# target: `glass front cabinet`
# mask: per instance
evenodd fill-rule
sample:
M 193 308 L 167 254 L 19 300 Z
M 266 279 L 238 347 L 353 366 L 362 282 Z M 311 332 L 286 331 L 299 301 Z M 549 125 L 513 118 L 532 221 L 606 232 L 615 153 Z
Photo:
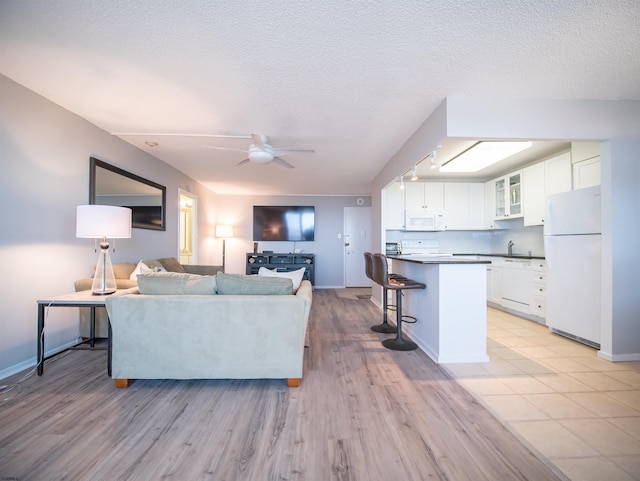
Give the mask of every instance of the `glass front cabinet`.
M 495 206 L 495 219 L 501 219 L 519 217 L 523 217 L 522 202 L 522 192 L 521 188 L 522 172 L 518 171 L 494 180 Z

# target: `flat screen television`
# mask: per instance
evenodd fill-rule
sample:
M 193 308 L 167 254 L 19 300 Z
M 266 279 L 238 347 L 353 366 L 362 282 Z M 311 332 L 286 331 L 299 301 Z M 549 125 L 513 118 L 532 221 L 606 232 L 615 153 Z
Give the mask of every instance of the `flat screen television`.
M 315 227 L 315 211 L 314 206 L 254 206 L 253 217 L 253 241 L 314 241 Z

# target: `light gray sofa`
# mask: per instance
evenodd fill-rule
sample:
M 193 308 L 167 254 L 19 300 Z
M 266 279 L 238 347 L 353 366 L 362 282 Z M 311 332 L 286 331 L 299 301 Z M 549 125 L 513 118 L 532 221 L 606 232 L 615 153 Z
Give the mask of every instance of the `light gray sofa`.
M 176 258 L 171 257 L 149 260 L 140 261 L 150 268 L 156 268 L 160 267 L 169 272 L 174 272 L 189 273 L 203 275 L 216 275 L 216 273 L 222 271 L 222 266 L 212 265 L 194 265 L 180 264 Z M 137 286 L 137 279 L 131 279 L 132 274 L 137 267 L 137 263 L 128 263 L 123 263 L 113 264 L 113 268 L 117 289 L 128 289 Z M 96 308 L 96 324 L 95 333 L 98 338 L 108 338 L 108 318 L 106 312 L 103 308 Z M 80 333 L 82 337 L 88 338 L 90 331 L 90 312 L 89 308 L 80 308 Z M 93 278 L 78 279 L 75 283 L 75 291 L 91 290 Z
M 138 289 L 133 289 L 132 293 L 106 298 L 106 305 L 112 329 L 111 340 L 112 377 L 117 387 L 127 387 L 134 379 L 259 379 L 266 378 L 287 379 L 290 387 L 297 387 L 301 381 L 305 338 L 312 300 L 312 287 L 309 281 L 302 281 L 296 293 L 289 295 L 155 294 L 140 294 Z

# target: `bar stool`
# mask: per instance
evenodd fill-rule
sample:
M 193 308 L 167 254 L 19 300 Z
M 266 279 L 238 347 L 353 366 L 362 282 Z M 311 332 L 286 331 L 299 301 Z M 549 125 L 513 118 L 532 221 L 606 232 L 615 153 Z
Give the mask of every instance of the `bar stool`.
M 388 290 L 383 285 L 383 323 L 371 326 L 372 331 L 380 333 L 397 333 L 397 328 L 388 323 L 388 310 L 396 311 L 396 306 L 388 304 Z M 365 264 L 365 273 L 368 278 L 375 282 L 373 275 L 373 254 L 370 252 L 364 252 Z M 390 274 L 394 278 L 400 278 L 401 276 Z
M 382 345 L 389 349 L 401 351 L 408 351 L 417 349 L 417 344 L 402 337 L 402 326 L 403 318 L 408 316 L 403 316 L 402 311 L 402 299 L 403 291 L 409 289 L 426 289 L 425 284 L 407 278 L 395 279 L 389 277 L 387 261 L 386 256 L 382 254 L 373 254 L 373 280 L 384 288 L 396 291 L 396 325 L 397 329 L 395 338 L 383 340 Z

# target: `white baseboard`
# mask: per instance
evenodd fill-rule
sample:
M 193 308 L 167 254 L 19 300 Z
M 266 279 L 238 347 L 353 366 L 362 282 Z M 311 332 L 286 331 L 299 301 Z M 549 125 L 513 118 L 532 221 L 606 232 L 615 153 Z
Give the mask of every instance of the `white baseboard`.
M 2 380 L 28 369 L 36 366 L 37 359 L 35 356 L 27 360 L 4 369 L 0 373 L 0 380 Z M 61 346 L 57 346 L 45 352 L 45 358 L 50 356 L 61 352 L 77 344 L 77 340 L 73 340 Z
M 640 361 L 640 353 L 635 353 L 615 355 L 601 351 L 598 351 L 597 356 L 608 361 L 617 362 Z

